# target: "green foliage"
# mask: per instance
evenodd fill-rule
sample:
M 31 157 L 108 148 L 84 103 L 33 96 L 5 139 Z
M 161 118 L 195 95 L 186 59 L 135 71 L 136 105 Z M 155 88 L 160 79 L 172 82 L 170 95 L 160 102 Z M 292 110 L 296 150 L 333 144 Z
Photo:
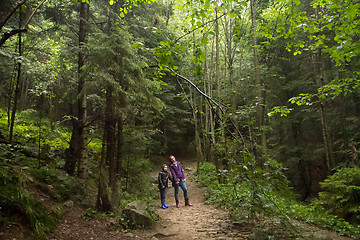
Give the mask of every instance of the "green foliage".
M 155 197 L 154 192 L 157 192 L 151 182 L 151 178 L 149 174 L 152 168 L 152 166 L 149 159 L 145 159 L 140 157 L 135 159 L 133 156 L 129 156 L 129 158 L 125 158 L 123 162 L 123 167 L 126 172 L 126 176 L 124 188 L 126 188 L 127 192 L 122 199 L 123 204 L 127 204 L 127 201 L 132 200 L 142 200 L 142 198 L 146 199 L 150 199 Z
M 308 223 L 310 223 L 326 229 L 333 230 L 339 233 L 339 234 L 348 236 L 358 239 L 360 236 L 360 226 L 355 226 L 344 220 L 344 219 L 332 214 L 328 213 L 325 209 L 321 207 L 316 204 L 308 205 L 300 204 L 291 200 L 289 205 L 289 203 L 286 204 L 287 207 L 283 209 L 289 217 L 302 220 Z
M 50 150 L 63 150 L 67 147 L 70 140 L 70 132 L 66 129 L 58 125 L 51 127 L 49 120 L 43 117 L 39 112 L 32 109 L 28 109 L 16 114 L 16 121 L 14 127 L 14 137 L 15 141 L 24 143 L 28 143 L 33 144 L 33 146 L 37 145 L 40 138 L 42 147 L 45 145 L 50 146 Z M 8 134 L 7 127 L 8 121 L 6 113 L 3 109 L 0 109 L 0 131 L 4 134 Z
M 287 185 L 287 181 L 281 171 L 281 165 L 270 159 L 266 164 L 270 170 L 266 171 L 258 167 L 251 155 L 244 154 L 243 162 L 235 164 L 235 167 L 229 170 L 221 170 L 221 172 L 217 173 L 215 167 L 210 163 L 202 163 L 199 168 L 198 173 L 198 180 L 201 185 L 208 187 L 206 194 L 209 202 L 221 206 L 229 206 L 231 210 L 234 210 L 233 214 L 236 214 L 240 208 L 247 213 L 247 216 L 253 217 L 258 213 L 270 215 L 280 214 L 273 198 L 277 195 L 281 196 L 284 192 L 288 194 Z M 218 183 L 218 174 L 220 174 L 224 177 L 224 183 Z
M 269 113 L 268 114 L 269 117 L 271 117 L 277 114 L 280 114 L 281 117 L 285 117 L 290 113 L 292 109 L 287 108 L 289 107 L 283 106 L 275 106 L 277 107 L 273 107 L 272 111 Z
M 238 168 L 237 171 L 231 171 L 227 174 L 226 183 L 219 183 L 218 180 L 215 165 L 205 162 L 199 166 L 197 174 L 197 180 L 201 186 L 205 186 L 207 202 L 215 205 L 219 207 L 223 207 L 227 206 L 230 210 L 230 215 L 233 219 L 242 220 L 261 215 L 266 216 L 278 217 L 290 225 L 289 218 L 298 219 L 325 228 L 336 231 L 340 234 L 356 238 L 360 238 L 360 227 L 351 224 L 342 218 L 332 214 L 343 209 L 351 209 L 355 215 L 358 210 L 358 201 L 354 200 L 358 198 L 358 186 L 354 186 L 359 180 L 359 170 L 357 169 L 338 171 L 336 177 L 331 177 L 321 184 L 333 190 L 331 191 L 320 193 L 320 198 L 311 205 L 301 204 L 295 201 L 293 196 L 286 188 L 286 184 L 282 183 L 283 176 L 275 171 L 273 173 L 267 172 L 263 172 L 259 169 L 248 171 L 252 167 L 248 164 L 243 164 L 242 169 Z M 350 181 L 345 185 L 347 177 Z M 331 205 L 334 209 L 327 210 Z
M 27 171 L 41 183 L 44 183 L 46 187 L 44 190 L 48 192 L 54 198 L 60 201 L 64 201 L 68 200 L 72 196 L 78 194 L 82 194 L 81 190 L 83 189 L 82 184 L 83 186 L 83 180 L 70 176 L 62 170 L 44 167 L 40 169 L 30 168 Z M 37 187 L 41 187 L 41 185 Z
M 328 178 L 324 181 L 320 183 L 323 189 L 323 191 L 319 193 L 319 199 L 315 203 L 325 209 L 330 213 L 346 219 L 351 222 L 358 223 L 360 222 L 359 216 L 360 210 L 359 204 L 360 200 L 360 168 L 341 168 Z

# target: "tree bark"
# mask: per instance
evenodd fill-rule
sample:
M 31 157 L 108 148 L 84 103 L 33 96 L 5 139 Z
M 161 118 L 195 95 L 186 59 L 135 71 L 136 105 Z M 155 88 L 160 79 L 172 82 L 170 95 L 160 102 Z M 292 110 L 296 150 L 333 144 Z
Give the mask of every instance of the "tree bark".
M 254 58 L 255 76 L 255 80 L 257 95 L 257 100 L 256 98 L 258 121 L 258 127 L 260 128 L 261 138 L 261 145 L 264 152 L 266 152 L 267 149 L 266 136 L 264 129 L 263 129 L 265 121 L 264 96 L 264 92 L 262 88 L 263 88 L 260 76 L 260 67 L 258 57 L 257 37 L 257 33 L 256 18 L 255 19 L 256 11 L 256 5 L 255 0 L 250 0 L 251 10 L 251 24 L 253 32 L 253 54 Z
M 78 173 L 77 173 L 80 178 L 87 178 L 88 174 L 88 169 L 87 146 L 87 131 L 86 127 L 87 113 L 87 101 L 85 85 L 86 85 L 86 79 L 85 74 L 82 68 L 85 64 L 86 55 L 85 52 L 85 45 L 88 32 L 89 6 L 89 4 L 82 1 L 80 11 L 80 17 L 79 40 L 79 45 L 80 49 L 78 57 L 78 79 L 79 77 L 78 86 L 78 100 L 77 104 L 78 108 L 79 135 L 79 150 L 78 169 Z
M 99 166 L 100 168 L 99 180 L 98 191 L 96 206 L 96 208 L 100 211 L 106 212 L 107 211 L 112 211 L 112 206 L 110 200 L 108 189 L 108 178 L 106 166 L 106 160 L 105 156 L 106 148 L 106 130 L 104 125 L 104 131 L 101 155 Z
M 202 150 L 201 141 L 199 133 L 198 110 L 197 112 L 198 109 L 194 92 L 192 88 L 190 88 L 190 103 L 192 108 L 192 112 L 194 124 L 194 128 L 195 142 L 196 147 L 197 161 L 199 162 L 203 160 Z M 193 43 L 194 41 L 193 48 L 193 57 L 195 56 L 196 50 L 196 44 L 195 46 L 196 40 L 196 35 L 194 31 L 193 33 Z M 200 74 L 196 74 L 195 71 L 196 66 L 194 64 L 194 79 L 198 79 L 201 78 Z
M 329 130 L 328 131 L 328 126 L 325 108 L 325 102 L 321 100 L 319 106 L 322 132 L 324 144 L 325 153 L 326 171 L 326 175 L 330 175 L 332 169 L 335 167 L 335 163 L 333 153 L 333 148 Z M 325 61 L 324 63 L 323 57 L 321 53 L 321 49 L 319 49 L 317 54 L 314 55 L 314 71 L 318 87 L 320 87 L 325 83 L 327 83 L 327 78 L 325 72 Z M 319 17 L 319 9 L 315 7 L 315 16 L 317 20 Z M 319 64 L 318 66 L 316 65 Z
M 210 139 L 209 135 L 210 127 L 209 121 L 210 117 L 209 111 L 210 106 L 205 102 L 204 127 L 206 134 L 204 134 L 204 160 L 209 160 L 209 155 L 211 147 L 210 143 Z M 207 44 L 205 44 L 204 47 L 204 51 L 206 58 L 204 63 L 203 80 L 203 85 L 204 93 L 208 95 L 210 94 L 208 88 L 208 80 L 209 82 L 208 75 L 209 77 L 208 70 L 209 72 L 208 65 L 208 51 Z
M 87 135 L 86 124 L 87 114 L 86 107 L 87 107 L 85 86 L 86 82 L 85 79 L 85 75 L 82 68 L 85 64 L 86 55 L 85 52 L 85 47 L 86 39 L 88 31 L 89 5 L 85 2 L 81 2 L 80 11 L 79 36 L 78 70 L 77 102 L 76 100 L 77 118 L 72 119 L 73 127 L 71 139 L 69 148 L 67 152 L 65 167 L 65 169 L 70 175 L 74 174 L 76 165 L 77 163 L 77 175 L 81 178 L 87 178 L 88 174 L 87 144 Z
M 115 158 L 116 136 L 116 127 L 115 110 L 115 106 L 113 96 L 113 90 L 112 86 L 107 87 L 106 95 L 105 118 L 104 132 L 105 130 L 106 132 L 106 138 L 105 142 L 106 146 L 106 161 L 108 165 L 109 163 L 109 182 L 110 186 L 111 186 L 115 179 L 115 175 L 116 165 Z
M 351 147 L 352 153 L 352 164 L 354 168 L 357 168 L 358 166 L 358 150 L 356 148 L 354 143 L 353 142 Z
M 14 97 L 13 102 L 13 106 L 11 116 L 9 139 L 9 143 L 12 143 L 13 139 L 13 132 L 15 121 L 16 114 L 19 96 L 20 88 L 19 90 L 20 85 L 21 75 L 21 67 L 22 65 L 20 60 L 19 58 L 18 63 L 17 80 L 16 80 Z M 23 56 L 22 55 L 22 36 L 21 31 L 18 36 L 18 49 L 19 57 Z M 19 11 L 19 26 L 21 26 L 22 17 L 21 8 Z

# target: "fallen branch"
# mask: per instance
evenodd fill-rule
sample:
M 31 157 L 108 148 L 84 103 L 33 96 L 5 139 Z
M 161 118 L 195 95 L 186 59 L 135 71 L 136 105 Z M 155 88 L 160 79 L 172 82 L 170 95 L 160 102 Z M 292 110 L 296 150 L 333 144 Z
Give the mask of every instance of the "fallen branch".
M 168 70 L 174 74 L 178 77 L 186 81 L 194 88 L 203 96 L 210 102 L 212 103 L 219 108 L 222 114 L 226 115 L 226 113 L 222 106 L 220 106 L 220 104 L 212 98 L 199 89 L 192 81 L 185 77 L 181 75 L 172 69 L 168 67 Z M 243 136 L 238 128 L 231 118 L 229 119 L 232 125 L 240 137 L 243 144 L 245 150 L 249 152 L 249 151 L 245 143 Z M 236 139 L 239 139 L 231 132 L 228 128 L 229 133 Z M 216 112 L 215 114 L 217 114 Z
M 179 74 L 172 69 L 171 68 L 167 68 L 178 77 L 179 77 L 186 81 L 193 87 L 202 95 L 207 99 L 213 103 L 214 105 L 218 107 L 223 114 L 225 114 L 225 112 L 218 102 L 217 102 L 212 98 L 203 92 L 191 81 L 187 78 Z

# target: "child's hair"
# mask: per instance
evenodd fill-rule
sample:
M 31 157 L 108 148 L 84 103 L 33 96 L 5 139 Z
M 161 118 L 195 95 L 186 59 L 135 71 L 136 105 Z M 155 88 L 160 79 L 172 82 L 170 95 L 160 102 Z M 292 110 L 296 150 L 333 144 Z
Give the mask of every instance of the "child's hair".
M 162 165 L 162 169 L 163 171 L 166 166 L 167 168 L 167 165 L 165 164 Z

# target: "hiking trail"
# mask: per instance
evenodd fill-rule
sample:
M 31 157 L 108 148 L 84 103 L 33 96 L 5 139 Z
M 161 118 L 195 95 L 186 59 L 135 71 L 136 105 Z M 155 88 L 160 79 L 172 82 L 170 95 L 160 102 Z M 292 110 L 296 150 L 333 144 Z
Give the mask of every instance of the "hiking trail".
M 47 238 L 53 240 L 117 240 L 122 239 L 126 240 L 137 239 L 157 240 L 160 239 L 183 240 L 199 239 L 200 240 L 211 240 L 215 239 L 220 240 L 235 239 L 239 240 L 248 239 L 262 240 L 268 239 L 268 235 L 262 235 L 261 229 L 267 229 L 266 222 L 257 222 L 252 221 L 238 222 L 231 222 L 228 216 L 228 211 L 221 209 L 217 209 L 213 206 L 205 203 L 205 190 L 199 187 L 195 180 L 195 175 L 197 164 L 195 159 L 188 158 L 184 159 L 179 158 L 185 173 L 188 192 L 190 200 L 193 206 L 185 206 L 183 197 L 183 193 L 181 189 L 179 190 L 180 208 L 175 208 L 174 191 L 169 180 L 169 186 L 166 197 L 166 203 L 170 207 L 167 209 L 160 208 L 160 193 L 157 203 L 158 207 L 155 212 L 160 216 L 161 220 L 152 229 L 144 230 L 116 230 L 116 224 L 107 219 L 100 220 L 83 218 L 84 210 L 78 207 L 74 207 L 66 213 L 66 216 L 52 237 Z M 305 239 L 314 240 L 327 240 L 331 239 L 338 240 L 350 240 L 351 238 L 341 236 L 334 232 L 326 230 L 304 223 L 297 223 L 298 227 Z M 163 163 L 169 163 L 164 159 L 155 161 L 155 170 L 151 172 L 151 176 L 156 179 Z M 281 231 L 281 236 L 287 237 L 274 239 L 297 239 L 289 236 L 289 229 L 278 228 L 277 231 Z

